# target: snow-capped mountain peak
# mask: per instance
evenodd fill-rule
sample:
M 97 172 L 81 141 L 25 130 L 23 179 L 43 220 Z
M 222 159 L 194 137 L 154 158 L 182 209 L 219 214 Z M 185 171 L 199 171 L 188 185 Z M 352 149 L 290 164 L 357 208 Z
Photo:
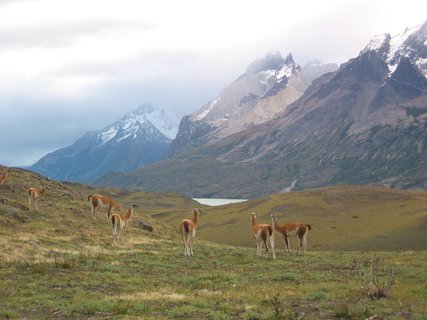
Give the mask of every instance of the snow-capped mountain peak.
M 296 73 L 301 71 L 301 67 L 294 62 L 291 52 L 284 59 L 279 51 L 271 51 L 262 58 L 256 60 L 248 66 L 245 73 L 229 86 L 222 91 L 216 98 L 210 101 L 197 111 L 190 116 L 190 121 L 205 121 L 212 125 L 217 126 L 229 121 L 231 119 L 235 119 L 245 114 L 244 107 L 248 107 L 263 97 L 268 96 L 272 89 L 277 91 L 286 87 L 289 79 Z
M 263 72 L 270 72 L 274 71 L 278 72 L 283 69 L 295 70 L 299 67 L 294 61 L 291 53 L 288 54 L 286 58 L 283 58 L 279 51 L 269 52 L 264 58 L 258 59 L 249 65 L 246 71 L 246 75 L 255 74 Z
M 402 58 L 408 58 L 412 63 L 418 67 L 423 74 L 427 77 L 427 21 L 424 24 L 406 28 L 403 33 L 392 36 L 389 34 L 376 35 L 361 52 L 361 54 L 371 51 L 375 51 L 383 58 L 387 65 L 391 74 L 396 70 L 397 66 Z
M 176 114 L 171 111 L 167 111 L 164 109 L 155 108 L 150 105 L 143 105 L 136 109 L 132 111 L 129 115 L 134 117 L 138 122 L 142 123 L 145 121 L 149 121 L 161 132 L 170 139 L 173 139 L 176 135 L 179 126 L 180 116 Z
M 370 51 L 378 51 L 385 46 L 390 42 L 390 34 L 378 34 L 380 35 L 375 35 L 370 41 L 366 47 L 362 50 L 362 54 L 363 53 Z
M 124 117 L 103 129 L 98 134 L 97 140 L 102 144 L 106 143 L 110 141 L 114 141 L 118 143 L 130 137 L 134 139 L 143 132 L 147 139 L 157 139 L 163 134 L 167 139 L 173 139 L 175 136 L 178 129 L 178 116 L 175 117 L 163 109 L 157 109 L 149 105 L 144 105 L 128 113 Z

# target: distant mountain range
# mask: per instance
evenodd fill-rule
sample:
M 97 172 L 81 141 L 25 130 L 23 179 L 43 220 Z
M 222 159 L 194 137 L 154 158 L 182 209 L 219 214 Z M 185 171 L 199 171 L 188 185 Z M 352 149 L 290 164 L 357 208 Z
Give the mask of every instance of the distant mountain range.
M 98 180 L 98 184 L 159 191 L 176 191 L 199 197 L 254 197 L 288 190 L 340 184 L 378 184 L 399 188 L 427 188 L 427 22 L 397 36 L 383 35 L 375 37 L 356 57 L 341 65 L 338 70 L 326 73 L 312 82 L 305 79 L 304 70 L 294 62 L 291 55 L 285 58 L 274 52 L 250 65 L 245 73 L 221 92 L 219 96 L 191 115 L 182 119 L 177 136 L 172 142 L 170 152 L 174 156 L 162 162 L 148 165 L 130 173 L 108 174 Z
M 54 179 L 76 182 L 91 183 L 109 172 L 125 173 L 172 156 L 172 155 L 205 143 L 210 140 L 215 141 L 226 136 L 240 131 L 247 127 L 267 121 L 302 94 L 312 80 L 324 73 L 337 68 L 335 64 L 322 64 L 318 62 L 312 62 L 302 69 L 294 62 L 291 53 L 284 60 L 279 52 L 267 54 L 265 58 L 254 61 L 240 77 L 220 93 L 218 97 L 190 116 L 182 118 L 177 138 L 179 118 L 169 112 L 149 106 L 143 106 L 129 113 L 121 119 L 101 130 L 87 133 L 72 145 L 58 150 L 44 156 L 29 169 Z M 173 144 L 169 144 L 174 137 Z
M 142 106 L 127 114 L 121 119 L 99 131 L 88 132 L 72 145 L 47 154 L 29 168 L 31 170 L 54 179 L 88 183 L 93 181 L 109 172 L 128 172 L 146 164 L 158 161 L 165 158 L 169 149 L 171 139 L 176 135 L 178 119 L 163 110 L 154 108 L 150 106 Z

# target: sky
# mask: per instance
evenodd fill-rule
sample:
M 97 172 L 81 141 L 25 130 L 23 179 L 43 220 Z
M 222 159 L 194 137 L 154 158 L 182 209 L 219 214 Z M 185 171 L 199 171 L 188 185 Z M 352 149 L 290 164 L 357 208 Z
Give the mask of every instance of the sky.
M 0 164 L 8 166 L 27 166 L 33 164 L 44 155 L 57 149 L 70 145 L 87 131 L 99 130 L 141 105 L 148 104 L 169 110 L 181 116 L 192 113 L 214 98 L 225 87 L 245 71 L 250 63 L 271 51 L 280 51 L 284 56 L 291 51 L 295 61 L 301 65 L 313 59 L 340 64 L 357 55 L 374 35 L 384 33 L 399 34 L 407 27 L 423 23 L 426 19 L 427 1 L 409 0 L 397 4 L 386 0 L 322 0 L 301 0 L 297 1 L 273 0 L 114 0 L 0 0 Z

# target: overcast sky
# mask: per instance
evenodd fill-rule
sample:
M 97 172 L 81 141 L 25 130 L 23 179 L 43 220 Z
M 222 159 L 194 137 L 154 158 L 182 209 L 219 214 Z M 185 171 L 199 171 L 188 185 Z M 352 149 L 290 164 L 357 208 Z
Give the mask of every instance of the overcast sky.
M 0 160 L 0 164 L 11 166 L 30 165 L 47 153 L 69 145 L 87 131 L 101 129 L 143 103 L 174 110 L 180 115 L 191 113 L 216 96 L 219 91 L 244 72 L 248 64 L 272 50 L 278 50 L 284 55 L 292 51 L 295 61 L 301 65 L 312 59 L 341 63 L 357 55 L 375 34 L 386 33 L 399 34 L 408 26 L 420 24 L 427 18 L 427 1 L 408 0 L 399 3 L 376 0 L 359 1 L 347 0 L 301 0 L 297 1 L 273 0 L 246 1 L 220 0 L 115 0 L 0 0 Z

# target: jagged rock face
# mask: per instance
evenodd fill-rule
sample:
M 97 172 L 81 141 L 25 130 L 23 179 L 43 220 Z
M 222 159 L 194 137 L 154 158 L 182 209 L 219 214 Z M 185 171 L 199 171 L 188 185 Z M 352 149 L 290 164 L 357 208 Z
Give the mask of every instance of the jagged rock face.
M 313 79 L 327 72 L 335 71 L 337 67 L 335 64 L 322 65 L 318 64 L 310 64 L 306 73 L 299 65 L 295 63 L 291 54 L 284 58 L 277 52 L 268 54 L 263 58 L 255 61 L 249 65 L 245 73 L 224 89 L 216 98 L 188 117 L 183 118 L 176 139 L 171 142 L 171 154 L 177 154 L 204 145 L 209 145 L 223 138 L 264 122 L 270 119 L 283 110 L 291 103 L 301 96 Z
M 418 66 L 419 57 L 412 52 L 412 60 L 404 56 L 393 55 L 397 64 L 391 64 L 386 53 L 390 46 L 384 42 L 381 46 L 363 50 L 359 56 L 342 65 L 340 69 L 334 74 L 323 77 L 314 83 L 299 100 L 274 119 L 263 125 L 220 142 L 215 147 L 214 155 L 220 160 L 226 162 L 247 162 L 272 161 L 285 168 L 293 180 L 298 179 L 299 188 L 340 183 L 379 183 L 400 187 L 427 187 L 427 80 Z M 425 28 L 421 28 L 406 39 L 425 39 L 420 33 L 425 32 Z M 407 40 L 395 50 L 404 54 Z
M 315 80 L 303 95 L 269 120 L 232 135 L 228 135 L 216 142 L 206 145 L 193 151 L 199 157 L 183 158 L 187 161 L 173 160 L 153 168 L 148 172 L 143 169 L 132 175 L 133 183 L 143 187 L 150 187 L 144 181 L 155 181 L 155 191 L 181 191 L 194 196 L 229 197 L 253 197 L 281 191 L 292 185 L 299 189 L 319 186 L 341 184 L 378 184 L 402 188 L 427 188 L 427 83 L 425 69 L 426 23 L 397 37 L 386 35 L 377 37 L 355 58 L 342 65 L 336 72 L 326 74 Z M 167 184 L 161 182 L 161 172 L 176 172 L 180 170 L 183 176 L 173 176 L 176 181 L 186 179 L 185 187 L 174 184 L 170 178 Z M 121 176 L 121 186 L 130 181 L 128 177 Z M 202 186 L 200 181 L 211 181 Z M 114 180 L 110 175 L 110 182 Z
M 57 150 L 43 157 L 31 167 L 31 170 L 57 180 L 63 180 L 87 183 L 95 180 L 109 172 L 128 172 L 147 164 L 164 159 L 170 144 L 170 139 L 157 129 L 148 118 L 154 119 L 158 116 L 149 113 L 153 112 L 152 108 L 143 107 L 130 113 L 116 122 L 97 132 L 89 132 L 79 139 L 71 146 Z M 166 132 L 170 132 L 171 126 L 162 126 Z
M 173 141 L 171 147 L 172 151 L 175 146 L 180 146 L 179 150 L 182 152 L 190 150 L 204 143 L 200 141 L 204 136 L 212 130 L 212 126 L 208 123 L 204 121 L 191 121 L 190 116 L 184 116 L 181 121 L 177 135 Z

